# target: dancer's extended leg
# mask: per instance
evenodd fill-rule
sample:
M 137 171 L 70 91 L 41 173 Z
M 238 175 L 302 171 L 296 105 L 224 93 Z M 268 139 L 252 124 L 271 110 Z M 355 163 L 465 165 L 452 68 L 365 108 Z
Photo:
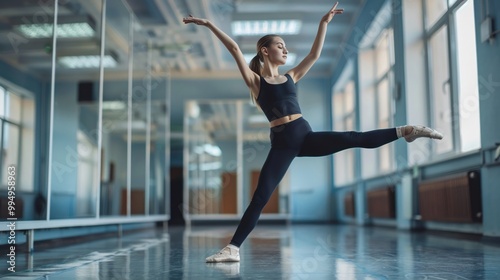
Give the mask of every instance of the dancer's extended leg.
M 310 132 L 305 138 L 298 156 L 323 156 L 332 154 L 350 148 L 376 148 L 393 141 L 397 140 L 398 136 L 395 128 L 389 128 L 387 129 L 381 129 L 364 132 L 349 131 L 343 132 L 338 132 L 334 131 L 328 132 Z

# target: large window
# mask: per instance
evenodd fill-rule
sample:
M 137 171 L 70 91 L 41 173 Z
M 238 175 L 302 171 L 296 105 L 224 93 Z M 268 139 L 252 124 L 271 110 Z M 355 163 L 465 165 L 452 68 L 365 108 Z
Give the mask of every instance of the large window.
M 425 28 L 425 42 L 427 50 L 427 73 L 431 118 L 429 123 L 442 132 L 445 136 L 444 140 L 433 142 L 433 151 L 437 156 L 453 153 L 469 151 L 480 147 L 480 131 L 477 69 L 473 1 L 469 0 L 461 1 L 433 0 L 424 0 L 423 4 Z
M 394 104 L 392 96 L 393 82 L 394 53 L 393 46 L 393 32 L 391 28 L 386 28 L 364 49 L 360 52 L 359 61 L 361 90 L 360 91 L 360 104 L 361 130 L 365 131 L 380 128 L 386 128 L 394 126 L 393 122 L 394 110 Z M 362 178 L 371 177 L 381 173 L 385 173 L 393 171 L 395 167 L 394 162 L 394 151 L 393 144 L 388 144 L 377 149 L 361 150 L 362 168 Z M 375 162 L 379 164 L 372 164 Z
M 34 161 L 33 157 L 34 139 L 34 103 L 32 98 L 28 98 L 12 92 L 12 91 L 0 85 L 0 136 L 1 158 L 0 166 L 1 174 L 1 181 L 3 186 L 7 185 L 8 178 L 7 174 L 9 165 L 15 167 L 17 176 L 16 187 L 16 191 L 33 191 L 34 187 L 33 176 L 33 165 Z
M 349 131 L 356 130 L 355 123 L 355 89 L 354 82 L 352 79 L 339 89 L 335 90 L 334 89 L 332 101 L 334 130 L 341 131 Z M 354 149 L 348 149 L 334 155 L 334 182 L 337 187 L 354 181 L 355 175 L 354 171 L 355 157 Z
M 393 126 L 393 118 L 394 112 L 392 98 L 392 90 L 393 81 L 392 69 L 394 65 L 393 44 L 393 33 L 391 28 L 383 32 L 378 41 L 376 46 L 375 53 L 377 74 L 375 81 L 376 93 L 377 97 L 376 100 L 377 110 L 376 119 L 378 122 L 377 128 L 387 128 Z M 380 147 L 379 151 L 379 163 L 380 161 L 379 172 L 385 172 L 393 170 L 393 157 L 394 159 L 393 145 L 390 144 Z
M 459 122 L 460 131 L 459 135 L 460 141 L 460 150 L 463 152 L 479 148 L 481 140 L 480 135 L 479 100 L 476 48 L 475 31 L 474 8 L 473 1 L 469 0 L 453 14 L 453 19 L 455 24 L 457 59 L 458 103 L 459 111 L 460 115 Z
M 433 121 L 433 126 L 437 128 L 442 133 L 447 136 L 452 135 L 452 125 L 446 115 L 450 113 L 452 108 L 451 103 L 451 95 L 448 44 L 447 36 L 448 30 L 446 26 L 443 26 L 429 38 L 428 46 L 429 56 L 429 80 L 431 96 L 431 101 L 433 105 L 432 113 L 431 117 Z M 441 141 L 435 143 L 435 151 L 440 154 L 452 150 L 453 146 L 452 137 L 446 137 Z

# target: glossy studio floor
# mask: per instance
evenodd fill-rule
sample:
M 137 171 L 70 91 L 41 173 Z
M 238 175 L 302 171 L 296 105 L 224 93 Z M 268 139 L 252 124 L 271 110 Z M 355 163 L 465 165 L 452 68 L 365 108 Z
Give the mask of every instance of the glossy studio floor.
M 348 225 L 321 225 L 302 224 L 298 225 L 259 225 L 240 249 L 241 263 L 206 264 L 205 257 L 219 250 L 230 238 L 235 226 L 210 226 L 172 227 L 162 230 L 157 229 L 125 232 L 121 238 L 114 236 L 96 237 L 92 240 L 79 240 L 71 244 L 52 242 L 48 244 L 35 244 L 35 252 L 31 255 L 19 253 L 16 260 L 16 273 L 8 272 L 5 262 L 0 263 L 1 277 L 5 279 L 209 279 L 422 279 L 500 279 L 500 243 L 498 239 L 485 239 L 480 236 L 455 234 L 439 232 L 410 232 L 381 227 L 360 227 Z

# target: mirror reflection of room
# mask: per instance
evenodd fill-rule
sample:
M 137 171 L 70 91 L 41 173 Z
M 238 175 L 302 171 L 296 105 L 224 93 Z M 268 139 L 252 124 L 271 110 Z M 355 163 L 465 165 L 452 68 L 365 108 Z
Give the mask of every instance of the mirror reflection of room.
M 188 219 L 201 220 L 208 218 L 236 218 L 241 215 L 248 204 L 255 190 L 260 173 L 260 168 L 265 160 L 270 147 L 267 143 L 269 138 L 267 121 L 259 108 L 247 99 L 225 101 L 191 100 L 186 103 L 184 121 L 187 126 L 185 134 L 185 143 L 188 148 L 185 155 L 188 159 L 188 176 L 185 183 L 188 190 L 189 206 L 186 210 L 185 215 Z M 285 176 L 263 210 L 263 218 L 286 219 L 289 213 L 289 204 L 288 191 L 289 187 L 288 176 Z
M 122 0 L 107 0 L 104 9 L 101 1 L 58 0 L 57 11 L 53 0 L 44 1 L 24 0 L 3 3 L 0 19 L 4 31 L 1 35 L 0 114 L 2 145 L 2 182 L 7 183 L 6 165 L 17 167 L 16 217 L 21 220 L 44 220 L 81 218 L 122 217 L 142 215 L 163 215 L 167 213 L 165 172 L 169 161 L 166 157 L 168 148 L 167 75 L 152 66 L 155 60 L 147 38 L 128 6 Z M 2 190 L 0 204 L 6 205 L 6 192 Z M 1 212 L 4 218 L 8 213 Z

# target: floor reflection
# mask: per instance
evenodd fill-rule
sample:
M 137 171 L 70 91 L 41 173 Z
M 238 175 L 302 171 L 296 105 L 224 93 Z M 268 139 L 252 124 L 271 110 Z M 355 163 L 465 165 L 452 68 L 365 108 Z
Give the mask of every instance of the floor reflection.
M 479 237 L 398 231 L 388 228 L 372 228 L 332 225 L 304 225 L 278 226 L 260 225 L 241 247 L 241 263 L 205 263 L 205 257 L 216 252 L 229 242 L 235 226 L 169 228 L 167 231 L 155 230 L 127 233 L 122 238 L 110 237 L 71 245 L 38 248 L 32 256 L 22 253 L 17 256 L 16 273 L 9 272 L 4 261 L 0 265 L 1 271 L 0 276 L 4 279 L 131 279 L 475 279 L 500 279 L 500 242 L 486 241 Z

